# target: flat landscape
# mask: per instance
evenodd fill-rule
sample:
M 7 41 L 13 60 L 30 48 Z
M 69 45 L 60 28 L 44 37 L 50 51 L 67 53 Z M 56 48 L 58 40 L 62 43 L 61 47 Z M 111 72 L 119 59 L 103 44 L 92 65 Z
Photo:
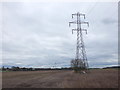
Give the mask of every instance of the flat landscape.
M 92 69 L 94 70 L 89 70 L 88 73 L 85 74 L 75 73 L 71 70 L 59 70 L 41 71 L 19 71 L 3 72 L 2 75 L 2 87 L 5 88 L 118 88 L 118 70 L 116 69 Z

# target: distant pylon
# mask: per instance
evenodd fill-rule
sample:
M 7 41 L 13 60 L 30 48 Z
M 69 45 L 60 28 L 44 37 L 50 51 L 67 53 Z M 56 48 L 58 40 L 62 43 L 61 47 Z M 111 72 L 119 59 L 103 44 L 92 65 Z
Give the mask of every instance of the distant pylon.
M 85 48 L 85 44 L 84 46 L 82 31 L 85 31 L 87 35 L 87 29 L 82 29 L 82 24 L 87 24 L 89 28 L 89 23 L 87 22 L 82 22 L 81 20 L 81 16 L 83 16 L 85 20 L 85 14 L 83 14 L 78 12 L 74 14 L 72 14 L 72 18 L 74 18 L 75 15 L 77 18 L 77 20 L 72 22 L 69 22 L 69 26 L 70 28 L 71 24 L 76 24 L 77 26 L 77 28 L 73 29 L 72 28 L 72 33 L 73 35 L 73 31 L 77 31 L 77 38 L 76 51 L 76 55 L 75 60 L 78 60 L 80 62 L 80 66 L 79 67 L 83 69 L 88 69 L 88 65 L 86 53 Z

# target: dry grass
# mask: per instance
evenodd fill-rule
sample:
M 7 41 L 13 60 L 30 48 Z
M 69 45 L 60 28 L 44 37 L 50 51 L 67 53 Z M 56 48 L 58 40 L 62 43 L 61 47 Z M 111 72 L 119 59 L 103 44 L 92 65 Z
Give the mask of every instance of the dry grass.
M 3 88 L 117 88 L 118 86 L 118 70 L 116 69 L 98 69 L 94 70 L 90 70 L 87 74 L 74 73 L 73 71 L 63 71 L 65 70 L 57 71 L 27 71 L 19 72 L 21 71 L 13 72 L 3 72 Z

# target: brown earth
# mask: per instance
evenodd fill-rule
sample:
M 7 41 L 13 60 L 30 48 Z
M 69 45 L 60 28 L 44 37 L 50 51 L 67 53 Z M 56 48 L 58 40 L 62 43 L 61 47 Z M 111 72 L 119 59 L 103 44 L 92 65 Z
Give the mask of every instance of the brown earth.
M 7 72 L 3 72 L 2 75 L 2 87 L 5 88 L 118 88 L 118 70 L 116 69 L 97 69 L 95 70 L 89 70 L 89 72 L 85 74 L 75 73 L 72 71 L 68 70 L 68 71 L 63 70 L 59 71 L 60 70 L 53 71 L 55 70 L 47 71 L 23 71 Z
M 0 90 L 2 89 L 2 72 L 0 72 Z

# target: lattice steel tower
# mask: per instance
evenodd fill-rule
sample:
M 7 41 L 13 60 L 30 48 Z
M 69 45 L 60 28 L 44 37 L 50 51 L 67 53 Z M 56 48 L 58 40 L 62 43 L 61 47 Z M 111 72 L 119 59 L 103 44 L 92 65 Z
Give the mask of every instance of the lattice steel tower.
M 76 51 L 76 55 L 75 60 L 79 61 L 80 65 L 79 67 L 83 69 L 88 69 L 88 65 L 86 53 L 85 49 L 85 45 L 84 44 L 82 31 L 86 31 L 86 35 L 87 33 L 87 29 L 82 29 L 82 24 L 87 24 L 89 28 L 89 23 L 87 22 L 82 22 L 81 20 L 81 16 L 84 17 L 85 20 L 85 14 L 82 14 L 78 12 L 74 14 L 72 14 L 72 18 L 74 18 L 75 15 L 77 18 L 77 20 L 72 22 L 69 22 L 69 26 L 70 28 L 71 24 L 76 24 L 76 27 L 78 28 L 72 29 L 72 33 L 73 35 L 73 31 L 77 31 L 77 38 Z

